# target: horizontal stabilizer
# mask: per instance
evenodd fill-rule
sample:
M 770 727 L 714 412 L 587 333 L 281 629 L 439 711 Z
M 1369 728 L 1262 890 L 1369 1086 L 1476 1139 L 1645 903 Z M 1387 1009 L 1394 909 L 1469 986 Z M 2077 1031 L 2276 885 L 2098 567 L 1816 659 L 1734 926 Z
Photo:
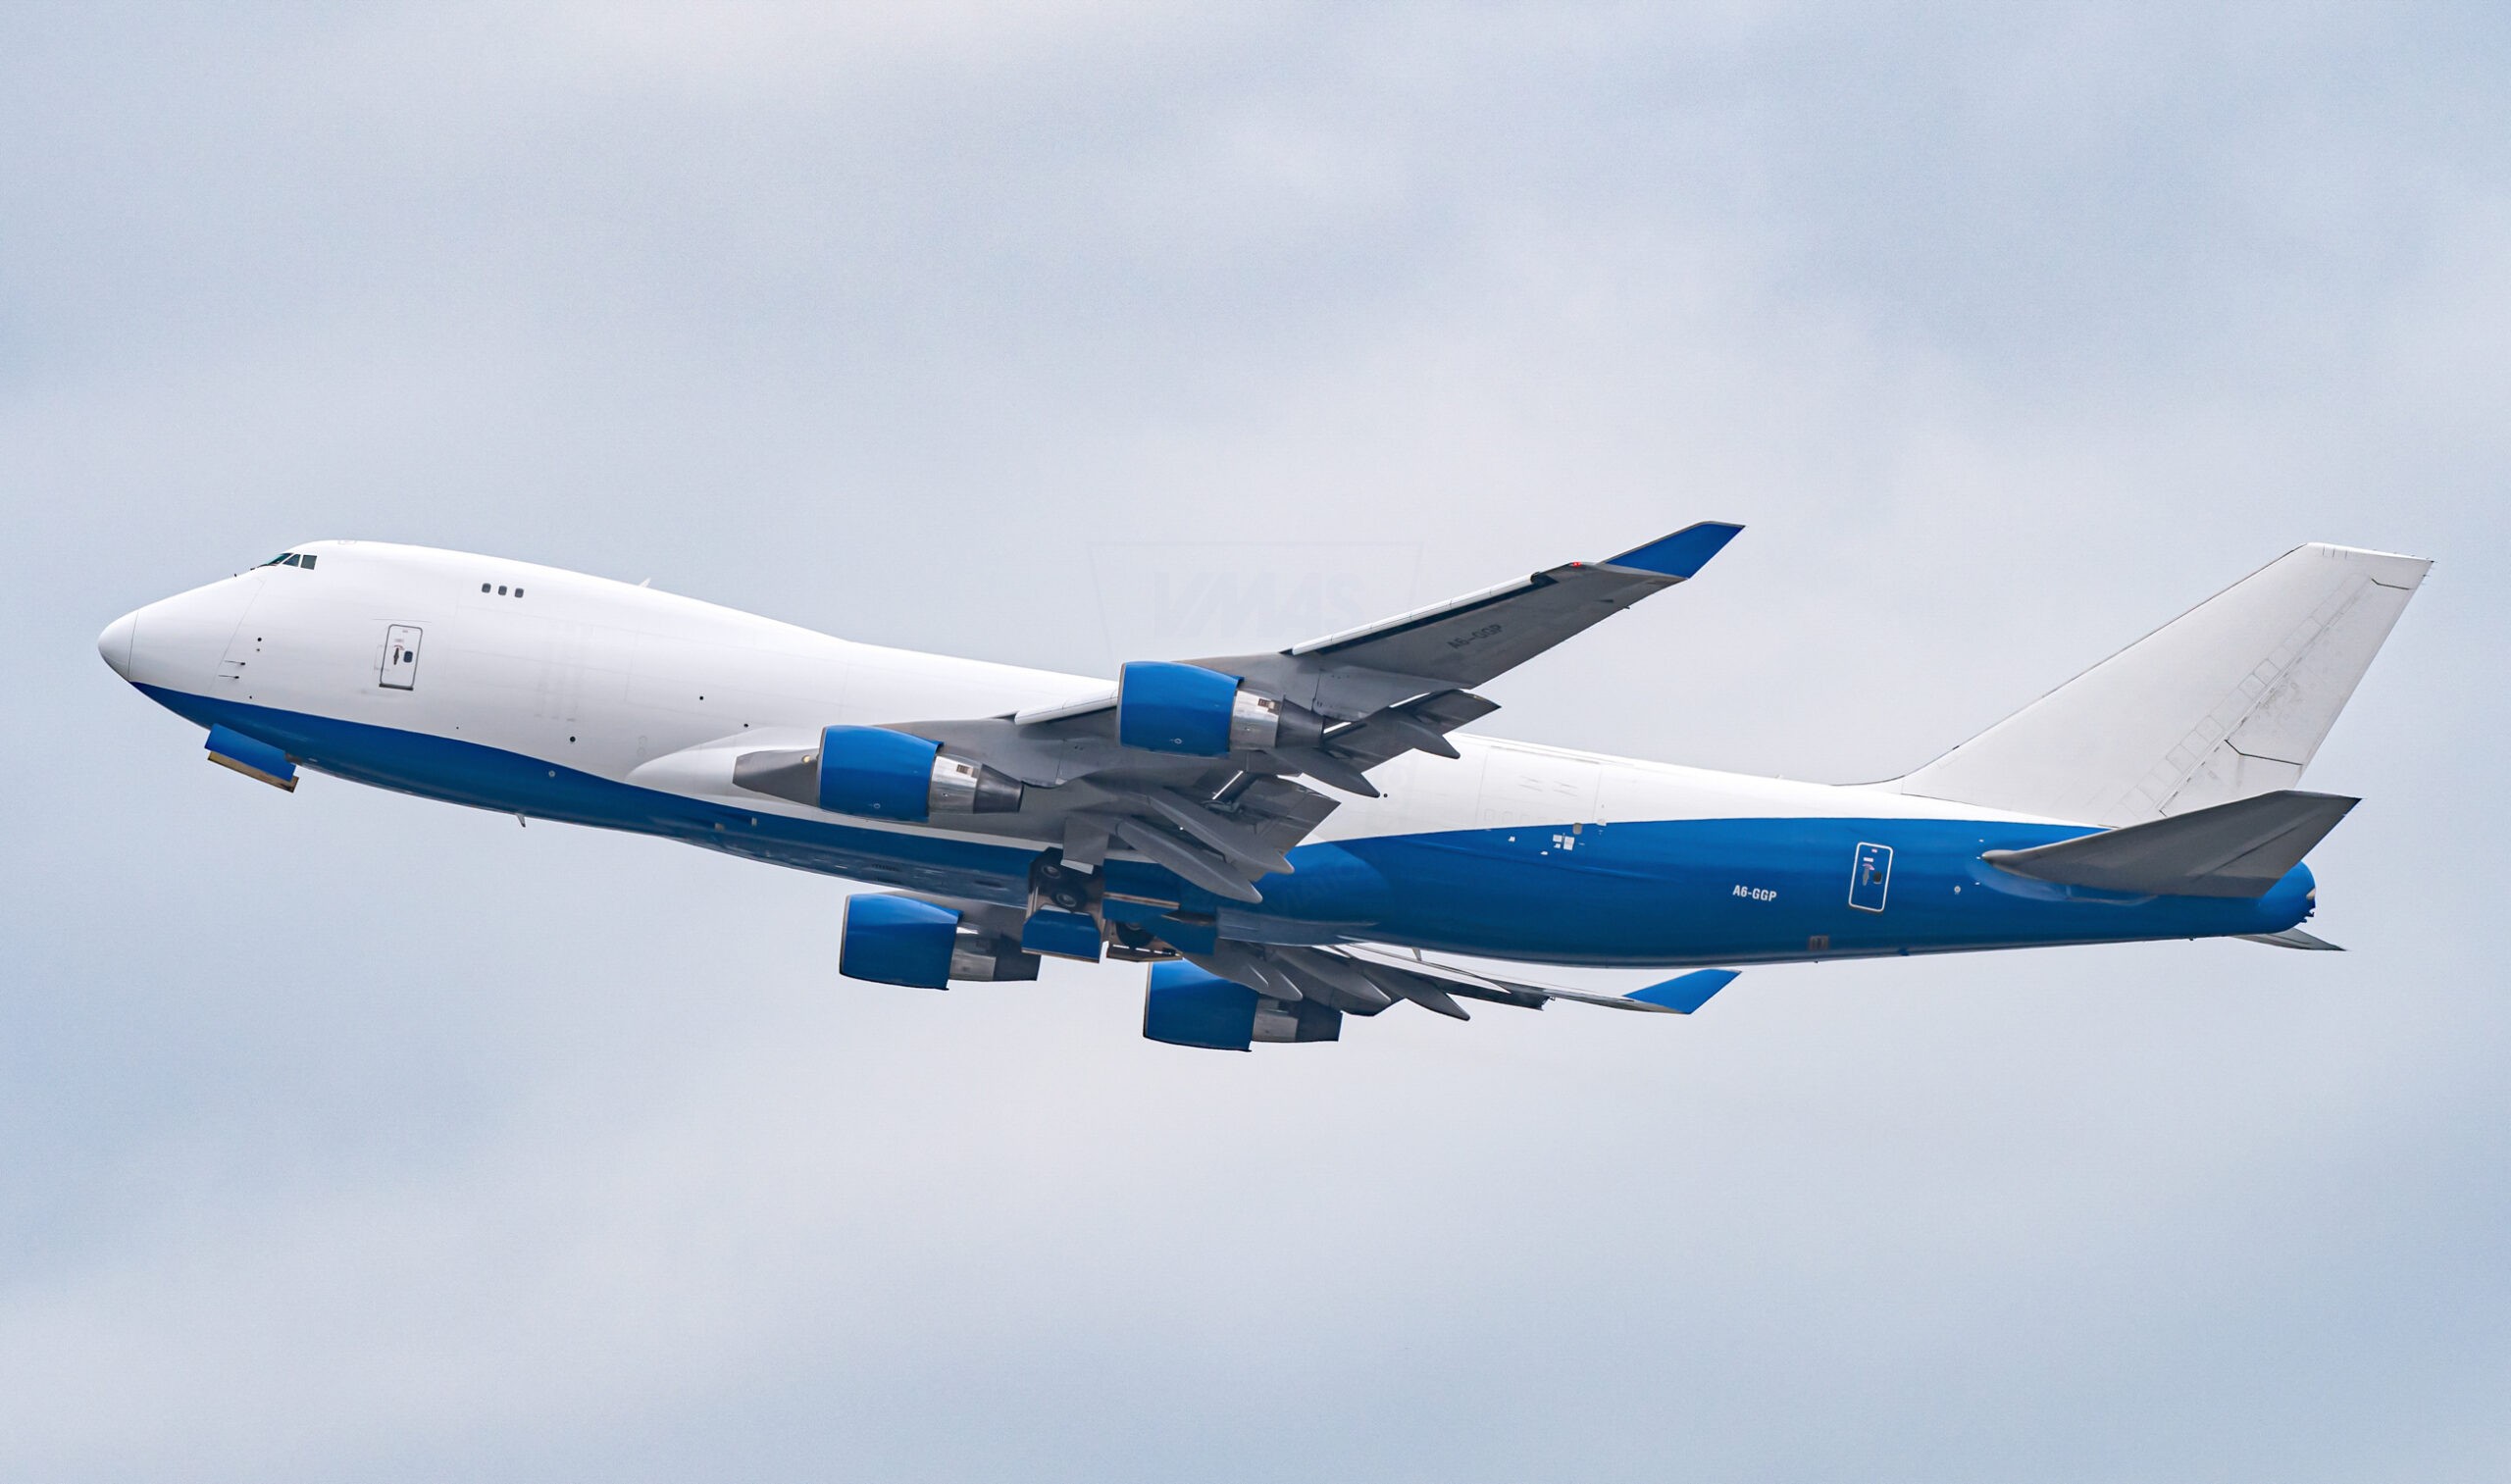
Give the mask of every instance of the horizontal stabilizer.
M 2277 933 L 2237 935 L 2246 941 L 2294 949 L 2317 951 L 2344 951 L 2341 947 L 2296 927 Z
M 2134 895 L 2246 898 L 2262 897 L 2360 801 L 2342 796 L 2293 791 L 2280 791 L 2204 809 L 2022 850 L 1990 850 L 1981 858 L 2002 871 L 2041 881 Z

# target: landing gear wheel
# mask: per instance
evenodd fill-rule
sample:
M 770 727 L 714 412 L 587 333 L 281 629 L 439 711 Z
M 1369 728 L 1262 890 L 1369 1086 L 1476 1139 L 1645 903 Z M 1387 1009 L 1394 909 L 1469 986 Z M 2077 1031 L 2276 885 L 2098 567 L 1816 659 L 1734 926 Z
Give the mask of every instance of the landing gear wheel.
M 1060 849 L 1050 849 L 1040 856 L 1031 869 L 1031 898 L 1033 911 L 1042 905 L 1068 912 L 1097 917 L 1104 887 L 1102 874 L 1064 865 Z

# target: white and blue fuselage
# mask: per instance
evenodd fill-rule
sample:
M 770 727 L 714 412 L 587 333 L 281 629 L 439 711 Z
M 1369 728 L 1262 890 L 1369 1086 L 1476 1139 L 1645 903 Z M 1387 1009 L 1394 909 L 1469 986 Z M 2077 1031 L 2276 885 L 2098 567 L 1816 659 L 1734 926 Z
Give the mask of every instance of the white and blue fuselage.
M 946 897 L 1017 906 L 1029 900 L 1031 863 L 1053 843 L 843 816 L 736 787 L 730 765 L 742 752 L 808 742 L 834 723 L 874 726 L 922 717 L 996 716 L 1079 701 L 1107 691 L 1106 681 L 866 645 L 665 592 L 528 563 L 394 544 L 333 540 L 297 547 L 292 564 L 265 566 L 141 608 L 113 624 L 99 642 L 109 665 L 148 696 L 192 722 L 253 739 L 317 771 L 436 800 L 677 840 L 761 860 Z M 1839 787 L 1728 774 L 1458 735 L 1456 759 L 1411 751 L 1371 773 L 1384 797 L 1347 799 L 1288 855 L 1295 870 L 1262 877 L 1260 904 L 1226 901 L 1119 847 L 1104 863 L 1110 893 L 1135 885 L 1214 916 L 1222 937 L 1259 944 L 1371 943 L 1523 961 L 1637 967 L 1746 963 L 2280 932 L 2312 914 L 2313 878 L 2298 864 L 2258 896 L 2144 896 L 2034 881 L 1982 858 L 2094 833 L 2100 823 L 1947 801 L 1890 784 Z

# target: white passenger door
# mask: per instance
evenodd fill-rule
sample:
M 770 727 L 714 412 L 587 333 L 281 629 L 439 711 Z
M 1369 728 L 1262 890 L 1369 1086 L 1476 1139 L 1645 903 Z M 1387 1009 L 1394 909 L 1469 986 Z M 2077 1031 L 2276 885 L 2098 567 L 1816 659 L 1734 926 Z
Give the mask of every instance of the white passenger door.
M 409 691 L 414 689 L 422 638 L 421 628 L 409 625 L 388 625 L 379 674 L 379 683 L 382 688 Z

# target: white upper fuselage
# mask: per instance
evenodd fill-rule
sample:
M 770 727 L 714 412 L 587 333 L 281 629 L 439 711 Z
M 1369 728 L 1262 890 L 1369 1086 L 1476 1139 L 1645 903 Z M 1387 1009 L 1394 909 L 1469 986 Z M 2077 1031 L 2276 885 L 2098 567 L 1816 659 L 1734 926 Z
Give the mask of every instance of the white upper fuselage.
M 167 707 L 207 728 L 208 756 L 285 788 L 299 765 L 431 798 L 648 835 L 1031 918 L 1065 839 L 1052 807 L 957 816 L 845 810 L 735 786 L 742 758 L 826 755 L 826 728 L 915 729 L 1073 705 L 1108 695 L 1105 681 L 864 645 L 664 592 L 526 563 L 406 546 L 336 540 L 138 610 L 110 626 L 98 642 L 109 664 Z M 1370 771 L 1384 797 L 1347 799 L 1238 897 L 1181 874 L 1210 870 L 1128 832 L 1099 870 L 1106 897 L 1162 917 L 1132 930 L 1215 944 L 1380 944 L 1559 964 L 1717 965 L 2084 942 L 2281 932 L 2309 913 L 2311 877 L 2297 864 L 2262 898 L 2081 894 L 2001 870 L 1985 857 L 2084 834 L 2085 827 L 1906 793 L 1894 785 L 1836 787 L 1734 775 L 1459 736 L 1455 759 L 1414 750 Z M 1051 776 L 1029 783 L 1031 798 L 1071 784 Z
M 731 758 L 742 750 L 807 743 L 823 728 L 1002 714 L 1106 694 L 1102 680 L 863 644 L 667 592 L 530 563 L 389 543 L 326 540 L 292 548 L 317 557 L 315 569 L 265 566 L 145 607 L 116 624 L 101 641 L 109 664 L 137 685 L 471 742 L 668 793 L 732 800 L 752 811 L 809 815 L 808 807 L 732 789 Z M 1888 786 L 1839 787 L 1715 772 L 1459 735 L 1460 760 L 1408 753 L 1372 773 L 1385 798 L 1348 798 L 1314 835 L 1317 841 L 1560 823 L 1756 817 L 2030 818 L 1904 794 Z M 386 670 L 396 643 L 417 653 L 399 675 Z

